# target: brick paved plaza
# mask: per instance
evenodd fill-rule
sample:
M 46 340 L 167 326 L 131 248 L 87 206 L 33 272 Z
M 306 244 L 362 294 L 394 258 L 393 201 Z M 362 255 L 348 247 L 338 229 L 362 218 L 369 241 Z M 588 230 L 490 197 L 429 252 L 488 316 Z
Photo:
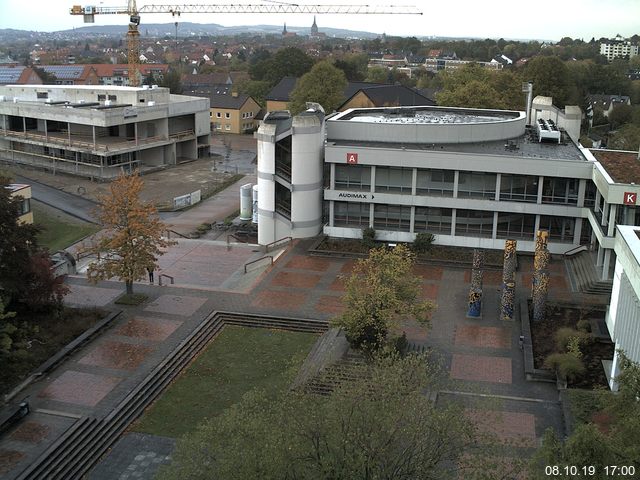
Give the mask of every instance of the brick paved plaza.
M 264 254 L 249 246 L 228 248 L 214 242 L 184 242 L 170 249 L 161 262 L 162 272 L 176 276 L 177 286 L 136 284 L 135 291 L 149 296 L 148 301 L 139 307 L 114 305 L 112 301 L 122 293 L 123 285 L 117 282 L 101 282 L 93 287 L 81 276 L 68 278 L 71 293 L 66 300 L 73 305 L 96 305 L 123 312 L 111 327 L 76 353 L 48 376 L 30 386 L 23 394 L 30 396 L 34 413 L 15 430 L 0 440 L 0 470 L 8 480 L 13 478 L 81 415 L 91 415 L 99 417 L 108 413 L 212 311 L 231 311 L 308 318 L 329 319 L 342 311 L 341 295 L 344 291 L 344 278 L 353 268 L 355 260 L 309 256 L 306 250 L 311 242 L 295 241 L 271 267 L 264 265 L 244 275 L 243 266 L 248 260 Z M 418 265 L 414 271 L 422 277 L 422 298 L 434 301 L 438 306 L 431 316 L 431 331 L 412 321 L 403 321 L 398 327 L 413 345 L 431 348 L 442 357 L 451 384 L 449 390 L 439 395 L 438 402 L 460 401 L 480 429 L 496 436 L 503 441 L 515 441 L 529 449 L 536 445 L 546 427 L 562 428 L 562 416 L 555 386 L 550 384 L 532 384 L 524 379 L 522 352 L 518 349 L 519 322 L 501 322 L 498 317 L 500 271 L 486 272 L 482 319 L 466 318 L 470 269 L 425 265 Z M 128 471 L 132 478 L 151 478 L 154 464 L 166 462 L 173 445 L 171 439 L 153 438 L 125 435 L 112 454 L 88 476 L 93 480 L 109 480 Z M 517 276 L 517 288 L 524 293 L 530 289 L 530 259 L 524 257 Z M 559 297 L 568 292 L 561 264 L 552 263 L 552 283 Z M 495 398 L 489 416 L 480 400 Z

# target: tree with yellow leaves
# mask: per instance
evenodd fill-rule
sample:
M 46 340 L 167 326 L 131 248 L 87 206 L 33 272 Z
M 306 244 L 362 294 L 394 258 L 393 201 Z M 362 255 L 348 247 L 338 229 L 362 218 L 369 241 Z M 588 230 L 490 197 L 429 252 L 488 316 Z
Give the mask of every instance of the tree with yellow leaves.
M 158 218 L 156 209 L 152 204 L 143 202 L 139 197 L 143 184 L 137 171 L 129 175 L 122 173 L 110 184 L 110 193 L 100 196 L 96 218 L 103 226 L 105 230 L 86 251 L 99 256 L 99 260 L 89 265 L 87 273 L 90 281 L 94 283 L 98 281 L 115 277 L 125 282 L 127 294 L 133 294 L 133 282 L 145 277 L 148 268 L 156 270 L 158 257 L 164 253 L 163 249 L 174 243 L 162 237 L 162 233 L 168 227 Z

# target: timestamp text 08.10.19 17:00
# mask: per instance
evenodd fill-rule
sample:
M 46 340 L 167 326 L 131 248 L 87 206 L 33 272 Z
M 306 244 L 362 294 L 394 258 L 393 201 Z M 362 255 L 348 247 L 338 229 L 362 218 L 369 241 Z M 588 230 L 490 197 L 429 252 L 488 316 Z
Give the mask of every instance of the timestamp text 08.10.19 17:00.
M 622 478 L 627 477 L 631 478 L 635 477 L 636 470 L 633 465 L 607 465 L 599 469 L 594 466 L 589 465 L 585 466 L 566 465 L 562 466 L 554 465 L 549 465 L 545 467 L 545 475 L 555 478 L 582 476 L 586 478 L 596 476 L 601 477 Z

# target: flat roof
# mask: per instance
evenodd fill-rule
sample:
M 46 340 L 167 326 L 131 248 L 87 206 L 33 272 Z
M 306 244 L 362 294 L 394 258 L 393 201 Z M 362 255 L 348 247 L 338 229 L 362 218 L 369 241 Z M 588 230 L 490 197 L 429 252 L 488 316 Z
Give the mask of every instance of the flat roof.
M 590 151 L 599 163 L 604 167 L 606 171 L 615 183 L 632 184 L 640 184 L 640 161 L 638 158 L 638 152 L 594 149 L 590 149 Z
M 8 189 L 9 189 L 12 193 L 30 187 L 30 185 L 26 184 L 9 184 L 4 187 Z
M 348 110 L 343 114 L 332 117 L 331 121 L 343 121 L 396 124 L 462 124 L 491 123 L 516 119 L 521 116 L 521 112 L 516 111 L 496 110 L 474 109 L 451 107 L 418 106 L 412 107 L 378 108 L 354 109 Z
M 3 85 L 3 87 L 26 88 L 39 90 L 56 89 L 79 90 L 129 91 L 137 91 L 156 90 L 146 86 L 149 88 L 127 86 L 111 85 L 64 85 L 42 84 L 26 84 L 24 85 L 16 84 L 10 85 Z M 165 87 L 157 87 L 157 89 L 168 89 Z
M 441 151 L 493 155 L 503 155 L 511 157 L 536 158 L 572 161 L 588 161 L 577 146 L 572 142 L 558 144 L 554 142 L 540 142 L 531 139 L 526 135 L 507 140 L 486 141 L 467 143 L 445 143 L 441 144 L 427 143 L 418 144 L 414 143 L 403 143 L 362 141 L 334 140 L 328 139 L 328 143 L 338 146 L 361 146 L 377 148 L 434 151 Z

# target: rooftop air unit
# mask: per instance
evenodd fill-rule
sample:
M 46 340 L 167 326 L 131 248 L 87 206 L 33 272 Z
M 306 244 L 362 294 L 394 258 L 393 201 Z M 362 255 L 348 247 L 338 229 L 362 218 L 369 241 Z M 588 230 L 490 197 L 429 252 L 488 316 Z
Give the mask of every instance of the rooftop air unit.
M 561 143 L 561 133 L 555 124 L 552 120 L 538 119 L 537 122 L 537 130 L 538 134 L 539 142 L 548 141 L 553 141 L 557 143 Z

